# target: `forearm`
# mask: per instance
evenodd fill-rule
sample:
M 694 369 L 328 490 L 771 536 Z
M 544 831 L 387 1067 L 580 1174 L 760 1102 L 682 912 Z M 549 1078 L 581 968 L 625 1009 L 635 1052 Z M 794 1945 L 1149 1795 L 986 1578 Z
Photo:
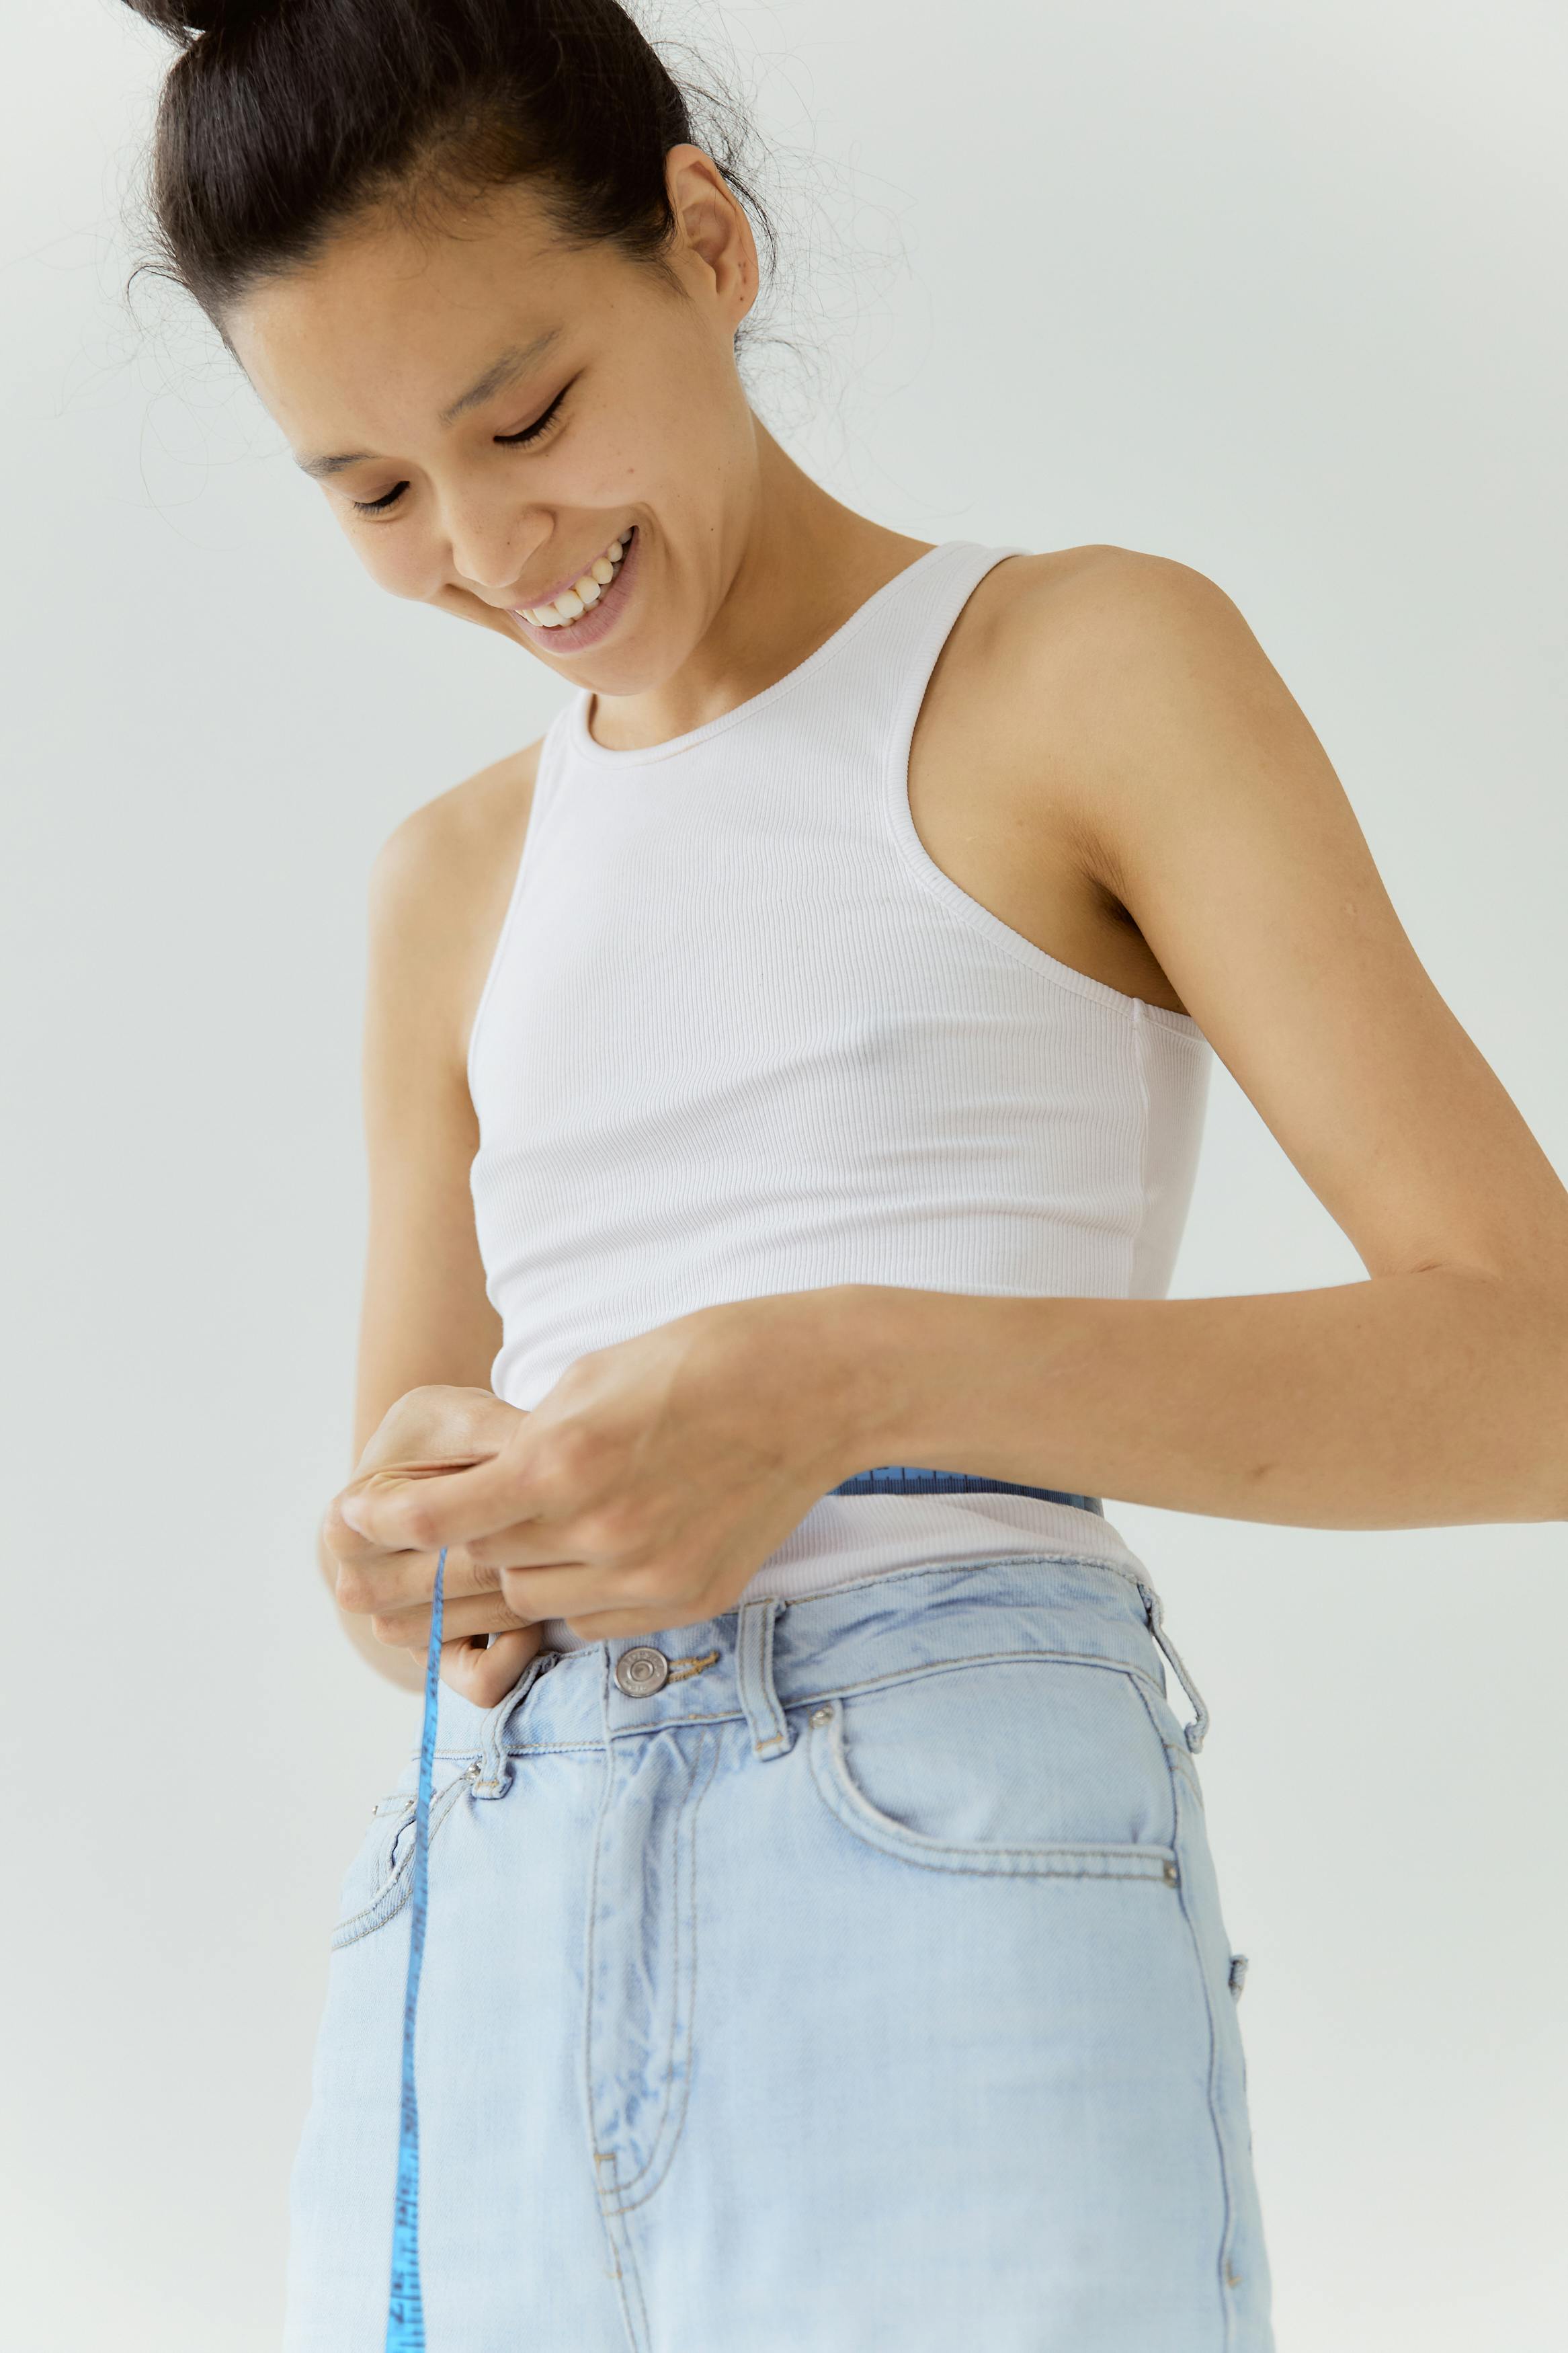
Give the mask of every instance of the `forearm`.
M 1003 1299 L 853 1285 L 818 1293 L 844 1435 L 845 1472 L 889 1461 L 945 1469 L 1220 1517 L 1327 1528 L 1401 1527 L 1568 1518 L 1568 1304 L 1555 1291 L 1443 1268 L 1300 1293 L 1190 1300 Z
M 353 1648 L 379 1675 L 404 1689 L 416 1692 L 424 1688 L 425 1666 L 410 1651 L 382 1643 L 374 1633 L 369 1618 L 344 1611 L 335 1599 L 337 1565 L 318 1534 L 317 1551 L 318 1564 L 332 1602 L 334 1613 Z

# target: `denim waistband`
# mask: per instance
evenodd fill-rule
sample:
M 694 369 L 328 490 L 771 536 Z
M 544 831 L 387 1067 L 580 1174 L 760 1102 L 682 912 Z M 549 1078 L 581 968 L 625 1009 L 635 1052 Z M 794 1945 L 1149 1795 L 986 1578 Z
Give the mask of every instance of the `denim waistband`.
M 787 1711 L 955 1664 L 1019 1655 L 1089 1659 L 1141 1673 L 1163 1697 L 1166 1688 L 1160 1653 L 1171 1662 L 1195 1711 L 1184 1736 L 1195 1754 L 1207 1725 L 1207 1712 L 1163 1630 L 1163 1607 L 1152 1586 L 1111 1564 L 1053 1553 L 877 1573 L 793 1601 L 763 1596 L 686 1628 L 591 1641 L 576 1651 L 539 1653 L 498 1707 L 483 1711 L 444 1684 L 440 1689 L 437 1754 L 476 1760 L 478 1791 L 496 1795 L 508 1785 L 511 1760 L 537 1749 L 591 1747 L 668 1725 L 745 1717 L 758 1757 L 787 1753 L 795 1736 Z

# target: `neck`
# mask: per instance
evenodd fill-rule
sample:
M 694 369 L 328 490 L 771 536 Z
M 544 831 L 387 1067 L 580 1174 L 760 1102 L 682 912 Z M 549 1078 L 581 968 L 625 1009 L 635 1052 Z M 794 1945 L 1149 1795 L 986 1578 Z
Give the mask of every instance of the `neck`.
M 706 632 L 678 671 L 647 691 L 626 697 L 596 697 L 590 717 L 594 738 L 611 749 L 645 748 L 701 726 L 763 691 L 795 668 L 845 623 L 865 600 L 927 550 L 930 544 L 886 529 L 842 505 L 806 475 L 755 418 L 756 468 L 747 511 L 738 522 L 728 586 Z

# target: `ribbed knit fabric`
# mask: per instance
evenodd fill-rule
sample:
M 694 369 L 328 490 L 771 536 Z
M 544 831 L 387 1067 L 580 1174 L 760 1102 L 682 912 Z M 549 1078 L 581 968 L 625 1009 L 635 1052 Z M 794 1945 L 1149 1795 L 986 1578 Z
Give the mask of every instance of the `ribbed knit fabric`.
M 544 738 L 523 856 L 473 1028 L 468 1071 L 481 1135 L 470 1175 L 479 1246 L 504 1337 L 491 1377 L 498 1396 L 532 1408 L 578 1356 L 710 1303 L 849 1282 L 991 1295 L 1163 1296 L 1191 1195 L 1212 1054 L 1194 1020 L 1121 993 L 1056 960 L 987 912 L 942 873 L 919 841 L 907 800 L 908 750 L 928 680 L 951 628 L 982 576 L 1014 550 L 950 542 L 918 558 L 785 678 L 710 723 L 646 750 L 606 751 L 590 736 L 586 691 L 564 708 Z M 1058 1549 L 1140 1567 L 1117 1530 L 1097 1514 L 1022 1495 L 977 1493 L 824 1498 L 754 1575 L 745 1595 L 800 1596 L 879 1570 Z M 573 1650 L 580 1640 L 553 1620 L 545 1642 Z M 1046 1445 L 1037 1483 L 1060 1486 Z

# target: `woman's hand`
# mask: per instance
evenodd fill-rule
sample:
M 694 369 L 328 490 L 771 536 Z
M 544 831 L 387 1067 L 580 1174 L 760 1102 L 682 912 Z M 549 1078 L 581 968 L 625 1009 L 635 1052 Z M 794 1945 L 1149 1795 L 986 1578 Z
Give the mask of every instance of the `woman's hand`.
M 369 1616 L 375 1638 L 390 1646 L 408 1648 L 423 1662 L 426 1654 L 438 1547 L 423 1549 L 383 1544 L 360 1533 L 343 1515 L 343 1503 L 385 1488 L 395 1491 L 491 1459 L 528 1417 L 484 1389 L 437 1385 L 408 1391 L 388 1411 L 362 1454 L 353 1480 L 330 1504 L 321 1527 L 324 1547 L 337 1563 L 336 1599 L 346 1612 Z M 488 1708 L 504 1696 L 541 1646 L 539 1628 L 521 1621 L 500 1595 L 496 1569 L 474 1563 L 459 1543 L 449 1547 L 443 1586 L 442 1679 L 477 1704 Z
M 733 1606 L 754 1571 L 826 1491 L 878 1455 L 857 1432 L 858 1378 L 845 1293 L 833 1290 L 769 1297 L 709 1308 L 578 1359 L 532 1413 L 487 1424 L 472 1461 L 438 1475 L 388 1464 L 354 1482 L 335 1506 L 374 1562 L 431 1563 L 442 1544 L 462 1561 L 465 1593 L 489 1577 L 518 1625 L 558 1618 L 588 1641 L 695 1623 Z M 433 1579 L 422 1565 L 407 1584 L 428 1594 Z

